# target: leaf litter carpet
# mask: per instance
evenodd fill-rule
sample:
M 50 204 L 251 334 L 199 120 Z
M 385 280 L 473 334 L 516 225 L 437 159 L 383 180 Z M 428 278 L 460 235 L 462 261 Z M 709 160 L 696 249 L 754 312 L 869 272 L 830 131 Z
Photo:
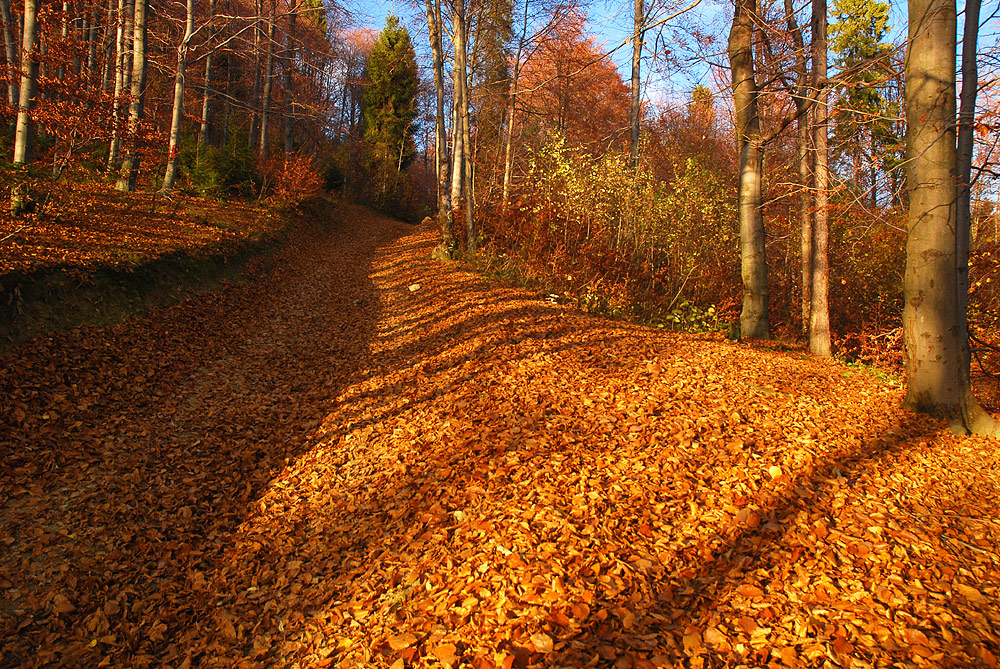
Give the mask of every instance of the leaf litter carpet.
M 79 331 L 27 344 L 0 365 L 0 663 L 6 666 L 227 667 L 737 667 L 996 666 L 998 656 L 997 449 L 984 440 L 953 437 L 941 423 L 899 410 L 903 391 L 842 364 L 705 337 L 675 334 L 591 317 L 429 259 L 436 235 L 343 205 L 328 221 L 305 221 L 287 249 L 251 279 L 121 326 Z

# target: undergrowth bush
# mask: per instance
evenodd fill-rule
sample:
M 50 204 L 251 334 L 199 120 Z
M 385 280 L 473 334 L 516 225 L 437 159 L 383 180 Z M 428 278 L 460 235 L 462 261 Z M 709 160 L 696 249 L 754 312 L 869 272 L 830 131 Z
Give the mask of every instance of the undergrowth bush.
M 488 243 L 487 251 L 495 255 L 508 254 L 507 265 L 519 263 L 521 277 L 532 276 L 567 293 L 590 311 L 666 324 L 685 329 L 716 329 L 724 319 L 733 316 L 739 289 L 738 237 L 733 186 L 725 177 L 694 157 L 675 166 L 676 179 L 670 184 L 657 180 L 647 166 L 632 167 L 627 153 L 614 152 L 598 157 L 558 140 L 547 145 L 531 157 L 529 173 L 522 186 L 515 190 L 505 214 L 496 202 L 483 223 Z
M 252 150 L 238 142 L 223 148 L 204 146 L 196 151 L 192 148 L 181 152 L 181 173 L 186 176 L 187 189 L 203 197 L 222 198 L 234 196 L 249 197 L 257 195 L 260 187 L 260 176 L 258 172 L 256 157 Z
M 294 153 L 284 157 L 270 157 L 261 161 L 260 170 L 262 177 L 262 193 L 267 202 L 276 206 L 290 208 L 320 193 L 323 187 L 323 178 L 319 173 L 309 156 L 299 153 Z

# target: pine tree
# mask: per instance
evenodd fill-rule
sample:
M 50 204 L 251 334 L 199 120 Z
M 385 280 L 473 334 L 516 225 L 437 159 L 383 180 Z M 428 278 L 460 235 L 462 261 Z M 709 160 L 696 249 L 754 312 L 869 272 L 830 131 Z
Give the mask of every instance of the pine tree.
M 365 138 L 376 172 L 400 172 L 412 162 L 416 155 L 414 139 L 417 128 L 415 122 L 417 116 L 416 97 L 419 82 L 415 54 L 408 31 L 395 16 L 389 15 L 385 27 L 379 35 L 369 55 L 366 70 L 368 85 L 365 91 L 363 115 Z
M 834 4 L 834 21 L 830 26 L 831 39 L 830 44 L 836 67 L 846 74 L 847 85 L 840 87 L 834 116 L 836 140 L 841 152 L 850 160 L 856 187 L 861 190 L 865 179 L 872 202 L 876 202 L 875 174 L 864 175 L 865 162 L 872 172 L 879 163 L 885 171 L 898 165 L 897 154 L 902 150 L 902 143 L 892 120 L 901 113 L 897 102 L 891 101 L 887 95 L 887 65 L 880 61 L 893 47 L 882 41 L 889 32 L 889 4 L 880 0 L 836 0 Z

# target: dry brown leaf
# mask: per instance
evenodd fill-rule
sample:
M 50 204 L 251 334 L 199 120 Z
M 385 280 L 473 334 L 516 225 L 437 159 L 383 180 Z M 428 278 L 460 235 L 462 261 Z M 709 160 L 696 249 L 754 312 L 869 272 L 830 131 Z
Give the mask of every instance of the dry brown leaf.
M 553 651 L 554 645 L 553 639 L 547 634 L 541 631 L 531 635 L 530 640 L 536 652 L 543 653 L 549 653 Z
M 390 637 L 388 641 L 391 649 L 395 651 L 399 651 L 411 647 L 417 642 L 417 637 L 413 634 L 408 632 L 396 636 Z

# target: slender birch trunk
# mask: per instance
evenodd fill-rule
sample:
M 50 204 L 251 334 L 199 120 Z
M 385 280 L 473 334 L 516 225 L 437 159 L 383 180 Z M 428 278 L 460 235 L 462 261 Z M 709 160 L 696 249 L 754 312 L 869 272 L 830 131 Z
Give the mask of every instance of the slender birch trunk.
M 117 35 L 115 45 L 115 68 L 112 113 L 112 130 L 107 167 L 110 171 L 115 169 L 120 148 L 120 122 L 122 111 L 121 99 L 126 86 L 126 67 L 131 64 L 127 60 L 127 47 L 128 33 L 133 21 L 128 16 L 128 0 L 119 0 L 118 7 Z
M 633 44 L 631 82 L 631 100 L 630 123 L 631 134 L 630 149 L 630 158 L 633 168 L 638 164 L 641 98 L 640 92 L 640 72 L 644 33 L 644 0 L 634 0 L 634 27 L 632 39 Z
M 525 0 L 522 29 L 514 61 L 507 115 L 507 124 L 504 145 L 504 168 L 502 200 L 504 214 L 509 204 L 510 188 L 513 166 L 513 130 L 515 119 L 517 98 L 519 90 L 519 78 L 522 66 L 522 59 L 527 35 L 528 23 L 529 0 Z
M 209 7 L 209 20 L 211 28 L 207 46 L 208 51 L 205 56 L 205 82 L 197 147 L 200 155 L 200 151 L 208 142 L 209 131 L 211 126 L 212 104 L 213 93 L 212 88 L 212 79 L 214 59 L 214 48 L 217 35 L 214 24 L 217 0 L 210 0 Z
M 432 49 L 433 74 L 435 89 L 436 110 L 435 137 L 435 158 L 437 185 L 438 224 L 445 252 L 450 255 L 454 246 L 454 223 L 448 187 L 449 167 L 445 122 L 444 99 L 444 86 L 442 34 L 442 21 L 440 0 L 426 0 L 430 44 Z
M 178 49 L 173 102 L 169 140 L 167 163 L 162 186 L 162 191 L 168 191 L 172 189 L 177 175 L 179 144 L 185 87 L 185 79 L 187 59 L 190 43 L 194 29 L 194 0 L 186 0 L 186 12 L 185 31 Z
M 807 57 L 802 31 L 796 20 L 793 0 L 784 0 L 784 6 L 787 17 L 787 28 L 792 38 L 795 51 L 795 61 L 796 85 L 794 97 L 797 117 L 796 159 L 799 185 L 799 216 L 801 235 L 800 247 L 801 269 L 801 326 L 803 335 L 808 337 L 812 298 L 813 247 L 812 204 L 810 171 L 810 122 L 805 109 L 809 104 Z
M 7 66 L 10 77 L 8 84 L 8 105 L 13 108 L 17 106 L 18 100 L 18 89 L 17 80 L 14 74 L 19 66 L 15 41 L 14 29 L 15 25 L 12 19 L 10 0 L 0 0 L 0 16 L 3 22 L 3 34 Z
M 296 56 L 295 43 L 295 32 L 298 7 L 294 0 L 292 0 L 290 10 L 284 69 L 284 85 L 288 103 L 283 125 L 283 149 L 286 157 L 294 152 L 294 122 L 296 110 L 296 104 L 294 94 L 294 80 L 293 76 Z
M 135 0 L 133 27 L 131 98 L 128 129 L 132 145 L 126 157 L 123 161 L 117 186 L 117 190 L 131 192 L 135 190 L 140 162 L 140 157 L 136 146 L 141 121 L 143 116 L 146 75 L 146 18 L 147 0 Z
M 455 59 L 454 76 L 456 84 L 455 98 L 457 106 L 457 125 L 454 132 L 456 138 L 455 157 L 456 171 L 460 172 L 460 186 L 459 199 L 464 192 L 464 213 L 466 248 L 469 253 L 476 253 L 477 241 L 473 212 L 474 198 L 472 189 L 471 140 L 469 124 L 469 102 L 467 56 L 467 30 L 465 6 L 465 0 L 455 0 L 453 20 Z M 456 200 L 453 180 L 453 202 Z
M 260 47 L 261 39 L 260 21 L 263 11 L 262 0 L 255 0 L 255 26 L 253 32 L 254 40 L 253 44 L 254 60 L 253 68 L 254 80 L 250 103 L 252 111 L 247 147 L 252 150 L 257 142 L 259 129 L 259 103 L 262 84 Z
M 14 164 L 28 164 L 33 161 L 34 123 L 30 115 L 33 108 L 37 91 L 38 62 L 35 56 L 36 44 L 38 40 L 37 14 L 40 0 L 24 0 L 24 23 L 21 56 L 21 77 L 13 159 Z
M 263 75 L 263 81 L 260 124 L 260 133 L 258 149 L 262 155 L 267 153 L 269 136 L 269 123 L 271 96 L 273 81 L 274 46 L 276 33 L 275 13 L 276 9 L 275 4 L 272 2 L 268 26 L 267 38 L 268 42 Z

